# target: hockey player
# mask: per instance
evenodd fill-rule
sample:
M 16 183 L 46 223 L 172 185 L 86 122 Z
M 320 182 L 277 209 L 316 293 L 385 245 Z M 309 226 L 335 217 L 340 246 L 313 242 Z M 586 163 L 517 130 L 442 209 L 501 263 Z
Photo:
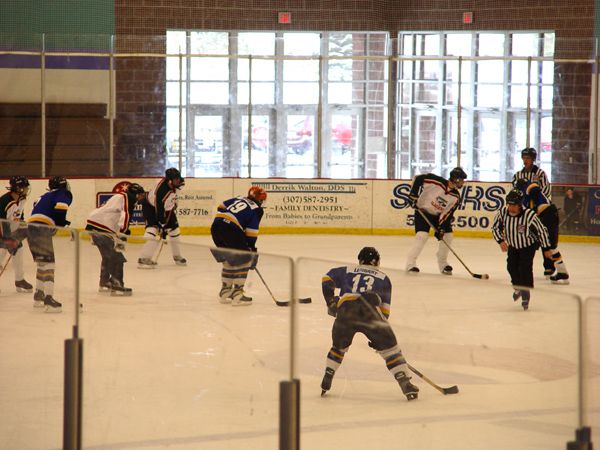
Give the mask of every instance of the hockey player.
M 123 253 L 124 249 L 125 236 L 130 234 L 129 226 L 135 205 L 145 198 L 145 192 L 143 187 L 136 183 L 131 183 L 121 192 L 115 194 L 104 204 L 91 212 L 87 220 L 86 230 L 90 231 L 93 244 L 97 246 L 102 258 L 100 274 L 99 292 L 110 291 L 112 295 L 132 295 L 132 289 L 124 286 L 123 269 L 126 259 Z
M 530 209 L 534 210 L 542 223 L 547 229 L 551 245 L 552 253 L 551 258 L 544 257 L 543 263 L 545 277 L 555 284 L 569 284 L 569 275 L 567 271 L 566 266 L 558 249 L 559 231 L 559 219 L 558 210 L 554 204 L 546 197 L 537 183 L 529 181 L 525 179 L 518 179 L 515 187 L 523 193 L 523 206 Z
M 460 190 L 463 186 L 467 175 L 462 168 L 456 167 L 451 172 L 448 180 L 433 174 L 417 175 L 414 180 L 409 195 L 409 203 L 416 211 L 414 216 L 415 238 L 414 244 L 408 254 L 406 268 L 408 272 L 418 273 L 417 260 L 429 237 L 430 226 L 422 216 L 423 213 L 435 227 L 434 235 L 438 241 L 444 239 L 447 244 L 451 243 L 453 238 L 452 227 L 453 214 L 460 203 Z M 438 266 L 441 273 L 447 275 L 452 275 L 453 268 L 447 262 L 449 247 L 439 242 L 437 257 Z
M 33 286 L 24 279 L 23 258 L 22 241 L 26 238 L 27 230 L 23 212 L 27 196 L 30 190 L 30 184 L 27 178 L 23 176 L 12 176 L 9 181 L 8 192 L 0 197 L 0 220 L 2 223 L 0 229 L 0 234 L 2 241 L 0 244 L 0 261 L 4 261 L 5 254 L 11 255 L 15 281 L 15 285 L 17 292 L 22 292 L 29 293 L 33 291 Z
M 222 273 L 222 287 L 219 294 L 220 302 L 225 304 L 230 303 L 235 306 L 250 305 L 253 298 L 245 296 L 243 289 L 249 270 L 255 268 L 258 260 L 256 245 L 260 222 L 264 213 L 262 206 L 268 197 L 265 190 L 256 186 L 251 186 L 246 197 L 240 196 L 226 200 L 218 206 L 217 212 L 211 227 L 211 233 L 214 244 L 219 248 L 255 252 L 252 254 L 227 251 L 211 250 L 216 261 L 223 264 Z
M 524 179 L 537 184 L 540 188 L 543 194 L 549 199 L 551 199 L 551 191 L 547 176 L 544 171 L 534 164 L 537 156 L 537 152 L 535 148 L 528 147 L 521 150 L 521 157 L 524 165 L 523 169 L 517 172 L 513 176 L 512 183 L 513 187 L 517 187 L 516 183 L 520 179 Z
M 138 267 L 144 269 L 154 269 L 157 263 L 152 259 L 160 240 L 165 242 L 168 235 L 172 254 L 175 264 L 181 266 L 187 266 L 187 260 L 182 257 L 179 243 L 180 231 L 176 215 L 177 201 L 177 191 L 183 187 L 185 183 L 184 179 L 176 168 L 170 168 L 165 171 L 165 175 L 147 195 L 146 199 L 141 202 L 146 228 L 144 237 L 146 241 L 140 253 L 138 261 Z
M 388 369 L 397 381 L 409 401 L 417 399 L 419 389 L 409 381 L 407 364 L 399 347 L 394 333 L 388 321 L 390 310 L 392 285 L 388 276 L 379 269 L 380 255 L 374 247 L 364 247 L 358 254 L 359 266 L 346 266 L 333 268 L 322 278 L 322 292 L 327 304 L 328 314 L 335 318 L 332 330 L 332 346 L 327 356 L 325 375 L 321 383 L 322 397 L 331 387 L 333 378 L 351 344 L 356 333 L 363 333 L 369 340 L 369 346 L 377 351 L 384 360 Z
M 49 179 L 48 186 L 49 191 L 42 195 L 34 204 L 31 216 L 28 220 L 28 244 L 34 260 L 37 266 L 36 281 L 36 290 L 34 294 L 34 307 L 46 307 L 46 312 L 61 312 L 62 304 L 53 298 L 54 286 L 55 257 L 52 239 L 57 227 L 66 227 L 71 223 L 66 219 L 68 209 L 72 201 L 72 194 L 67 179 L 62 176 L 55 176 Z
M 493 237 L 500 246 L 502 252 L 507 252 L 507 269 L 510 275 L 512 284 L 514 288 L 513 298 L 514 302 L 521 298 L 524 311 L 528 309 L 530 298 L 530 292 L 528 288 L 534 288 L 533 269 L 533 262 L 536 251 L 540 245 L 546 257 L 551 257 L 552 253 L 551 245 L 547 230 L 533 210 L 523 207 L 523 193 L 517 189 L 512 189 L 506 197 L 506 205 L 498 211 L 495 217 L 492 229 Z

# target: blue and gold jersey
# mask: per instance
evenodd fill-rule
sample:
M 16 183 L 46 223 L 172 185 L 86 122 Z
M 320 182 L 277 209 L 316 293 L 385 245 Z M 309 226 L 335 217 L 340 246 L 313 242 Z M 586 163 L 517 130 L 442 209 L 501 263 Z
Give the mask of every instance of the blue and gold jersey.
M 360 265 L 358 266 L 344 266 L 331 269 L 322 279 L 322 288 L 325 298 L 329 301 L 334 295 L 335 289 L 339 289 L 339 294 L 338 309 L 344 302 L 357 300 L 363 292 L 373 292 L 379 295 L 382 303 L 378 305 L 385 316 L 388 317 L 390 313 L 391 297 L 391 282 L 388 276 L 375 266 L 367 265 Z
M 218 206 L 217 212 L 214 221 L 223 221 L 235 224 L 244 232 L 249 248 L 255 248 L 258 235 L 259 227 L 264 211 L 262 207 L 249 198 L 240 196 L 225 201 Z
M 26 221 L 30 223 L 42 223 L 47 225 L 63 227 L 69 224 L 66 218 L 67 211 L 72 201 L 72 193 L 65 189 L 54 189 L 42 195 L 34 204 L 31 217 Z
M 532 182 L 528 182 L 526 183 L 522 183 L 519 187 L 524 194 L 523 201 L 523 206 L 526 208 L 531 209 L 535 211 L 538 216 L 547 208 L 551 205 L 551 201 L 549 199 L 544 193 L 542 189 L 538 183 Z

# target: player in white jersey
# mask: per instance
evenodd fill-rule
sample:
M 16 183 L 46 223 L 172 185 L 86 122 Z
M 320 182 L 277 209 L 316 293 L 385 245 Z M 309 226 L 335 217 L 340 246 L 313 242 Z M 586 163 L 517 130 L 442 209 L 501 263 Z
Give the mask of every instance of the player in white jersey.
M 429 237 L 429 231 L 431 227 L 423 215 L 435 226 L 434 235 L 439 242 L 443 238 L 448 245 L 453 241 L 452 224 L 453 214 L 460 203 L 460 190 L 463 186 L 467 175 L 462 168 L 458 167 L 450 171 L 450 176 L 448 180 L 433 174 L 420 175 L 415 177 L 409 196 L 409 202 L 415 210 L 414 223 L 416 235 L 413 246 L 408 254 L 406 265 L 406 271 L 418 274 L 417 260 Z M 447 259 L 449 251 L 449 247 L 440 242 L 437 253 L 437 260 L 439 269 L 442 274 L 451 275 L 453 269 L 448 263 Z
M 23 213 L 26 199 L 30 189 L 30 184 L 27 178 L 23 176 L 12 176 L 9 181 L 8 192 L 0 197 L 0 220 L 2 223 L 0 229 L 0 235 L 2 238 L 0 245 L 0 261 L 6 261 L 7 254 L 11 255 L 15 281 L 15 285 L 17 292 L 33 292 L 33 286 L 24 279 L 22 240 L 26 239 L 27 231 Z
M 159 239 L 166 243 L 167 235 L 175 264 L 181 266 L 187 266 L 187 261 L 181 254 L 179 242 L 180 230 L 176 214 L 177 204 L 177 191 L 183 187 L 185 183 L 184 179 L 176 168 L 170 168 L 165 171 L 165 176 L 148 192 L 147 197 L 141 204 L 146 225 L 145 235 L 146 241 L 139 255 L 138 267 L 144 269 L 154 269 L 157 264 L 153 257 L 159 244 Z
M 145 198 L 145 192 L 143 187 L 136 183 L 130 183 L 123 192 L 116 193 L 104 204 L 91 212 L 87 220 L 86 230 L 90 231 L 93 243 L 98 249 L 102 257 L 99 287 L 99 292 L 110 291 L 112 295 L 132 295 L 132 289 L 124 286 L 124 265 L 126 259 L 123 253 L 124 247 L 125 235 L 130 234 L 129 226 L 135 205 Z

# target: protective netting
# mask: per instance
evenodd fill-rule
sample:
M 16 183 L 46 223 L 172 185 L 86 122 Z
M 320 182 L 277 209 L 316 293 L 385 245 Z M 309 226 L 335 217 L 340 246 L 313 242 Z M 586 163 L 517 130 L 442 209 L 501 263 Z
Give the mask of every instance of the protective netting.
M 472 180 L 507 181 L 520 166 L 520 150 L 528 145 L 538 149 L 538 163 L 553 182 L 585 183 L 597 173 L 590 153 L 596 154 L 598 135 L 590 124 L 598 115 L 599 103 L 594 100 L 596 43 L 593 39 L 562 37 L 550 31 L 401 32 L 396 36 L 381 32 L 357 33 L 228 32 L 168 31 L 164 36 L 52 33 L 22 37 L 22 33 L 5 33 L 1 39 L 7 52 L 0 55 L 0 82 L 8 87 L 1 94 L 3 127 L 0 144 L 7 155 L 6 171 L 20 165 L 25 175 L 62 173 L 84 175 L 154 175 L 174 164 L 187 176 L 378 178 L 408 178 L 428 170 L 444 175 L 457 164 L 464 167 Z M 39 107 L 43 95 L 47 110 L 45 149 L 41 146 L 42 134 Z M 43 45 L 48 52 L 43 87 L 40 52 Z M 39 69 L 17 78 L 19 68 Z M 66 111 L 64 105 L 76 103 L 79 109 Z M 23 102 L 35 110 L 24 110 Z M 23 135 L 24 127 L 34 132 Z

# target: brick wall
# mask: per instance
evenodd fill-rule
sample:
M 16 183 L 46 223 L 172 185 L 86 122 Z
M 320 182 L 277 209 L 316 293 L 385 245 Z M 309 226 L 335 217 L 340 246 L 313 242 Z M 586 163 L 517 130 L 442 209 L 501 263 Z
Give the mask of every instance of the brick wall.
M 428 0 L 303 0 L 230 0 L 226 2 L 214 0 L 141 0 L 137 2 L 115 0 L 116 30 L 119 50 L 164 52 L 164 42 L 160 38 L 169 29 L 240 30 L 300 30 L 389 31 L 392 37 L 402 30 L 556 30 L 556 58 L 588 58 L 592 53 L 592 41 L 594 26 L 594 0 Z M 117 78 L 117 120 L 116 153 L 122 164 L 114 169 L 121 175 L 154 175 L 159 173 L 164 163 L 165 132 L 164 61 L 150 58 L 143 63 L 119 62 Z M 556 91 L 573 90 L 578 94 L 556 96 L 554 106 L 553 158 L 558 163 L 553 166 L 552 178 L 556 182 L 582 183 L 587 181 L 587 142 L 589 138 L 589 119 L 591 72 L 587 65 L 556 64 Z M 292 15 L 292 25 L 277 25 L 277 11 L 289 11 Z M 462 11 L 473 11 L 473 25 L 462 25 Z M 578 130 L 575 137 L 569 130 Z

